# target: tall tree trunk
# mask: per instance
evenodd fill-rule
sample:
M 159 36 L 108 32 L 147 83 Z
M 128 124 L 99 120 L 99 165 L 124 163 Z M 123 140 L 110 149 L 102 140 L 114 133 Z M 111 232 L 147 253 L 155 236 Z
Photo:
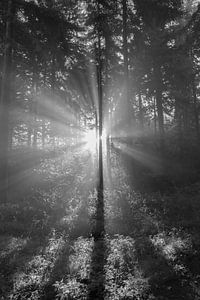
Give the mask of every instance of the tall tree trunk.
M 12 64 L 11 81 L 12 85 L 11 89 L 10 100 L 10 106 L 15 105 L 16 99 L 16 64 L 14 54 L 14 49 L 12 49 Z M 9 127 L 9 137 L 8 148 L 10 152 L 12 150 L 13 142 L 14 126 L 14 122 L 10 122 Z M 14 33 L 12 29 L 12 36 L 14 39 Z M 15 14 L 15 7 L 13 13 Z
M 123 14 L 123 46 L 124 66 L 124 101 L 125 99 L 124 108 L 124 116 L 127 127 L 130 128 L 133 118 L 134 120 L 133 110 L 131 107 L 130 99 L 129 80 L 129 72 L 128 51 L 127 32 L 127 0 L 122 0 Z
M 183 152 L 183 132 L 182 127 L 183 109 L 182 105 L 180 103 L 182 99 L 176 98 L 175 101 L 175 114 L 174 116 L 177 127 L 178 135 L 178 151 L 180 155 L 181 156 Z
M 197 105 L 197 90 L 195 80 L 195 75 L 192 81 L 192 86 L 193 102 L 193 109 L 194 113 L 195 127 L 196 134 L 198 141 L 199 139 L 199 115 Z
M 163 112 L 162 93 L 162 77 L 161 68 L 158 62 L 154 60 L 154 73 L 155 87 L 155 91 L 156 103 L 158 118 L 158 127 L 159 131 L 160 143 L 161 151 L 164 150 L 164 121 Z
M 8 0 L 7 15 L 6 27 L 5 44 L 5 49 L 3 63 L 2 81 L 0 103 L 0 197 L 2 202 L 7 202 L 8 182 L 8 155 L 9 133 L 9 110 L 11 91 L 11 76 L 12 54 L 12 24 L 14 15 L 13 4 L 13 0 Z
M 122 0 L 123 12 L 123 47 L 124 65 L 124 90 L 125 104 L 124 102 L 125 117 L 124 115 L 125 120 L 129 119 L 127 114 L 129 110 L 129 99 L 128 84 L 129 80 L 128 65 L 128 53 L 127 34 L 127 0 Z
M 97 195 L 96 210 L 95 219 L 95 224 L 93 228 L 94 245 L 93 249 L 91 266 L 92 266 L 90 274 L 90 284 L 88 287 L 89 292 L 87 299 L 95 299 L 102 298 L 104 289 L 104 252 L 105 254 L 104 239 L 105 235 L 104 228 L 104 204 L 103 167 L 102 141 L 103 123 L 103 105 L 102 82 L 102 77 L 101 46 L 101 24 L 98 24 L 98 28 L 97 35 L 98 42 L 97 68 L 98 97 L 99 103 L 98 108 L 99 134 L 98 138 L 99 142 L 98 148 L 99 173 L 98 176 Z M 97 0 L 97 4 L 98 14 L 100 14 L 100 7 L 99 0 Z
M 53 49 L 52 55 L 51 72 L 51 93 L 52 99 L 53 99 L 55 91 L 56 75 L 56 58 L 55 51 L 57 50 Z M 53 145 L 55 151 L 56 143 L 55 135 L 56 129 L 56 121 L 54 120 L 52 120 L 51 129 L 52 127 L 53 141 Z
M 128 88 L 128 81 L 129 77 L 128 70 L 128 52 L 127 35 L 127 0 L 122 0 L 123 8 L 123 46 L 124 64 L 124 76 L 126 88 Z M 128 92 L 127 95 L 125 96 L 128 96 Z
M 110 122 L 109 115 L 110 107 L 111 105 L 109 95 L 109 40 L 107 36 L 105 38 L 105 67 L 104 74 L 105 72 L 104 87 L 104 97 L 106 105 L 106 109 L 104 112 L 104 121 L 106 125 L 107 123 L 107 129 L 106 133 L 109 137 L 110 131 L 110 125 L 109 120 Z
M 103 201 L 103 154 L 102 143 L 103 123 L 103 102 L 102 83 L 102 67 L 101 48 L 101 43 L 100 28 L 98 28 L 98 64 L 97 70 L 98 86 L 99 114 L 99 186 L 98 186 L 100 193 L 100 197 L 102 197 L 102 200 L 100 201 Z M 100 13 L 99 3 L 98 1 L 98 10 Z
M 154 117 L 154 133 L 156 137 L 157 131 L 157 120 L 156 105 L 156 100 L 154 96 L 152 98 L 153 103 Z
M 110 163 L 111 155 L 110 151 L 111 147 L 110 142 L 111 142 L 110 138 L 111 134 L 111 113 L 110 115 L 111 109 L 111 100 L 109 96 L 109 41 L 107 37 L 105 37 L 105 73 L 104 92 L 104 97 L 106 105 L 106 110 L 104 110 L 104 121 L 106 125 L 106 155 L 107 167 L 108 177 L 111 182 L 111 172 Z
M 44 112 L 42 112 L 42 146 L 43 150 L 45 148 L 46 136 L 46 120 L 44 116 Z M 43 83 L 45 88 L 46 88 L 47 80 L 47 65 L 45 61 L 44 64 L 45 62 L 44 77 L 44 81 Z
M 97 193 L 97 200 L 95 222 L 96 220 L 95 225 L 93 229 L 93 235 L 95 240 L 103 239 L 104 235 L 104 193 L 103 170 L 103 147 L 102 143 L 103 123 L 103 103 L 102 80 L 102 57 L 101 50 L 102 52 L 101 45 L 101 25 L 99 22 L 97 29 L 97 44 L 95 45 L 96 49 L 96 56 L 97 76 L 98 98 L 98 108 L 97 112 L 98 112 L 97 116 L 98 120 L 98 170 Z M 97 1 L 97 7 L 98 13 L 100 16 L 100 4 L 98 0 Z M 98 287 L 93 287 L 92 290 L 96 290 L 95 294 L 98 289 Z
M 37 98 L 38 80 L 38 73 L 37 68 L 36 68 L 33 73 L 33 116 L 34 122 L 33 139 L 33 147 L 36 148 L 37 148 L 37 137 L 38 133 L 37 118 L 37 111 L 38 107 Z M 37 58 L 36 61 L 37 63 Z

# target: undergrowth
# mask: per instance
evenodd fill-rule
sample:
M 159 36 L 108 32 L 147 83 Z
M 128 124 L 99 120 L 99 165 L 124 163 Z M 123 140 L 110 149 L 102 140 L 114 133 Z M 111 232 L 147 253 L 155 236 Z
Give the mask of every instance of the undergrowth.
M 91 163 L 90 154 L 68 153 L 62 153 L 57 156 L 41 158 L 31 170 L 30 177 L 24 178 L 15 188 L 22 189 L 24 184 L 29 185 L 29 193 L 10 195 L 9 202 L 1 206 L 0 220 L 1 224 L 0 234 L 0 292 L 2 299 L 61 299 L 96 299 L 177 300 L 198 300 L 200 296 L 200 288 L 199 284 L 200 272 L 199 262 L 200 256 L 200 240 L 199 236 L 200 214 L 199 198 L 200 194 L 200 183 L 196 183 L 180 187 L 176 186 L 171 190 L 163 191 L 145 188 L 145 180 L 141 177 L 145 174 L 139 172 L 138 165 L 134 168 L 135 161 L 129 159 L 128 162 L 136 173 L 130 173 L 123 156 L 112 152 L 110 173 L 105 170 L 104 215 L 105 231 L 101 238 L 97 238 L 91 233 L 94 225 L 97 199 L 95 169 Z M 134 184 L 132 175 L 139 177 L 140 186 Z M 152 174 L 147 172 L 146 176 L 152 178 Z

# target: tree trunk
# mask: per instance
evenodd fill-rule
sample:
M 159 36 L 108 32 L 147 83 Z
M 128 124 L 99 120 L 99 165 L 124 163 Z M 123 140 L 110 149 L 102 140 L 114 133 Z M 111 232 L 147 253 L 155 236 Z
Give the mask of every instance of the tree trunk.
M 37 148 L 37 137 L 38 133 L 37 118 L 37 105 L 38 107 L 37 98 L 37 84 L 38 86 L 37 79 L 38 81 L 37 67 L 35 71 L 34 69 L 33 78 L 33 115 L 34 115 L 33 119 L 34 123 L 33 140 L 33 147 L 36 148 Z
M 2 202 L 7 202 L 8 182 L 8 155 L 9 133 L 9 109 L 11 93 L 11 76 L 12 54 L 12 41 L 11 43 L 12 35 L 12 23 L 14 14 L 13 7 L 13 0 L 8 0 L 7 16 L 6 27 L 5 46 L 5 50 L 3 62 L 2 83 L 1 89 L 0 106 L 0 197 Z
M 101 43 L 100 30 L 98 30 L 98 65 L 97 70 L 98 86 L 99 114 L 99 186 L 98 186 L 100 193 L 100 197 L 104 198 L 103 197 L 103 188 L 103 154 L 102 143 L 103 123 L 103 102 L 102 83 L 102 71 L 101 52 Z M 99 3 L 98 5 L 98 11 L 99 9 Z
M 199 115 L 197 105 L 197 92 L 195 80 L 195 75 L 192 81 L 192 86 L 193 102 L 194 113 L 195 127 L 196 134 L 198 141 L 199 139 Z
M 161 68 L 159 64 L 159 63 L 154 60 L 154 71 L 155 89 L 156 105 L 158 117 L 158 127 L 159 131 L 160 143 L 161 151 L 164 150 L 164 120 L 163 113 L 162 94 L 162 77 Z
M 124 101 L 125 99 L 124 108 L 124 119 L 125 123 L 128 127 L 128 129 L 130 128 L 133 118 L 134 120 L 133 110 L 131 107 L 130 99 L 129 80 L 129 71 L 128 52 L 127 33 L 127 0 L 122 0 L 123 14 L 123 46 L 124 66 Z
M 123 8 L 123 46 L 124 64 L 124 77 L 126 85 L 126 89 L 128 86 L 128 76 L 129 78 L 128 69 L 128 52 L 127 35 L 127 0 L 122 0 Z M 128 93 L 127 94 L 128 96 Z
M 56 75 L 55 77 L 56 71 L 56 60 L 55 51 L 56 51 L 54 48 L 52 55 L 51 73 L 51 91 L 52 99 L 53 99 L 55 91 Z M 52 137 L 54 150 L 55 150 L 56 144 L 55 134 L 56 130 L 56 121 L 54 120 L 52 120 L 51 129 L 52 127 Z
M 17 68 L 14 55 L 14 50 L 12 49 L 12 64 L 11 81 L 12 85 L 11 89 L 10 100 L 10 106 L 15 105 L 16 101 L 16 66 Z M 12 150 L 13 142 L 14 127 L 15 128 L 14 122 L 10 122 L 9 127 L 9 137 L 8 148 L 10 152 Z M 14 39 L 14 34 L 13 29 L 11 34 L 13 37 Z M 15 14 L 15 7 L 13 13 Z
M 102 81 L 102 59 L 101 50 L 102 52 L 101 45 L 101 25 L 99 22 L 97 29 L 97 37 L 96 54 L 97 76 L 98 98 L 98 123 L 99 127 L 98 134 L 98 171 L 97 194 L 97 203 L 95 221 L 95 225 L 93 229 L 93 235 L 95 240 L 103 239 L 104 235 L 104 193 L 103 170 L 103 147 L 102 143 L 103 123 L 103 104 Z M 98 14 L 100 14 L 100 5 L 98 0 L 97 3 Z
M 129 79 L 128 66 L 128 54 L 127 35 L 127 0 L 122 0 L 123 12 L 123 47 L 124 65 L 124 119 L 127 123 L 127 119 L 129 121 L 128 115 L 129 109 L 129 100 L 128 83 Z M 129 124 L 125 124 L 128 125 L 129 127 Z
M 46 120 L 44 116 L 44 112 L 42 110 L 42 146 L 43 150 L 45 148 L 46 136 Z M 45 88 L 46 88 L 47 72 L 47 65 L 45 61 L 44 77 L 44 81 L 43 83 Z
M 183 132 L 182 127 L 183 109 L 182 105 L 180 105 L 181 100 L 178 98 L 176 98 L 175 101 L 175 114 L 174 116 L 177 127 L 178 135 L 178 148 L 177 150 L 180 156 L 182 155 L 183 151 Z

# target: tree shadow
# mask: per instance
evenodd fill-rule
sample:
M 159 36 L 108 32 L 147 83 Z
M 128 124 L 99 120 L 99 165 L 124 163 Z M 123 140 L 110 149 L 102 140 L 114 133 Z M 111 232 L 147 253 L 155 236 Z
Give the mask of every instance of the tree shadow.
M 28 175 L 22 176 L 19 170 L 23 173 L 26 163 L 31 157 L 30 153 L 22 159 L 21 165 L 16 166 L 15 175 L 18 174 L 18 181 L 16 182 L 16 191 L 14 195 L 6 205 L 2 206 L 3 210 L 1 213 L 1 223 L 5 225 L 0 229 L 0 233 L 10 235 L 14 238 L 22 237 L 28 241 L 23 250 L 11 252 L 5 259 L 0 259 L 0 265 L 2 269 L 0 276 L 0 284 L 3 296 L 10 292 L 14 293 L 15 269 L 23 277 L 19 284 L 19 288 L 16 293 L 21 293 L 19 297 L 28 297 L 36 293 L 39 297 L 42 291 L 41 299 L 55 299 L 56 296 L 55 283 L 70 276 L 69 256 L 73 250 L 74 243 L 81 237 L 86 240 L 91 240 L 91 220 L 89 212 L 87 208 L 90 191 L 94 189 L 94 176 L 92 177 L 89 155 L 76 159 L 76 164 L 70 174 L 70 178 L 64 173 L 56 177 L 54 181 L 54 185 L 61 183 L 56 198 L 51 199 L 51 186 L 44 181 L 43 174 L 37 178 L 35 185 L 36 190 L 32 191 L 30 187 L 33 183 L 33 177 L 29 177 L 31 184 L 26 188 L 29 197 L 22 196 L 19 192 L 20 187 L 24 193 L 26 183 L 24 179 Z M 54 230 L 56 233 L 56 241 L 59 236 L 64 239 L 64 243 L 59 251 L 51 254 L 51 238 L 49 234 Z M 37 152 L 36 157 L 29 167 L 31 172 L 33 166 L 37 168 L 41 159 L 56 157 L 63 159 L 63 157 L 52 152 L 43 157 Z M 38 273 L 33 265 L 37 264 L 37 259 L 39 264 L 41 259 L 42 267 L 38 266 Z M 61 222 L 66 215 L 69 210 L 68 222 Z M 46 245 L 50 253 L 45 254 Z M 68 180 L 68 185 L 62 183 Z M 75 212 L 73 218 L 69 215 Z M 37 247 L 37 237 L 40 242 Z M 48 197 L 45 193 L 49 191 Z M 81 171 L 80 176 L 78 177 L 80 169 Z M 6 283 L 3 277 L 9 282 Z M 78 146 L 74 148 L 70 150 L 75 150 Z M 19 182 L 23 184 L 19 187 Z M 13 297 L 18 297 L 15 293 Z M 8 289 L 4 289 L 5 285 Z
M 174 193 L 160 197 L 150 197 L 147 203 L 147 207 L 150 214 L 152 214 L 158 218 L 162 224 L 163 230 L 166 234 L 165 240 L 174 239 L 181 245 L 185 239 L 186 247 L 177 247 L 175 244 L 176 252 L 176 258 L 173 262 L 172 265 L 181 269 L 182 277 L 182 282 L 184 282 L 184 287 L 187 288 L 185 294 L 187 294 L 184 299 L 199 299 L 200 295 L 199 290 L 199 283 L 198 279 L 200 275 L 200 267 L 199 263 L 200 257 L 200 235 L 199 237 L 200 220 L 199 216 L 200 214 L 199 191 L 199 184 L 179 189 Z M 168 246 L 164 245 L 165 247 L 171 247 L 171 245 Z M 191 291 L 191 297 L 188 291 Z M 175 242 L 173 240 L 171 244 Z
M 39 237 L 37 238 L 29 238 L 27 242 L 21 247 L 12 250 L 7 252 L 4 256 L 0 258 L 0 277 L 1 281 L 0 294 L 3 298 L 1 299 L 8 299 L 6 298 L 13 289 L 14 279 L 15 273 L 18 272 L 25 270 L 26 266 L 27 263 L 36 255 L 43 249 L 47 246 L 48 242 L 48 239 L 42 239 Z M 15 239 L 15 243 L 17 243 L 16 238 Z M 13 244 L 12 242 L 13 246 L 14 248 L 14 242 Z
M 53 268 L 47 281 L 44 285 L 42 289 L 42 294 L 40 298 L 42 300 L 47 300 L 56 299 L 56 295 L 57 295 L 54 285 L 56 281 L 59 281 L 65 279 L 69 273 L 68 267 L 69 265 L 69 258 L 70 252 L 69 241 L 66 236 L 65 238 L 64 236 L 65 242 L 63 248 L 56 261 Z
M 87 207 L 88 203 L 82 200 L 82 204 L 79 210 L 77 217 L 74 219 L 70 220 L 70 228 L 67 223 L 62 225 L 61 229 L 63 233 L 64 244 L 61 252 L 60 252 L 50 273 L 46 283 L 44 284 L 42 293 L 41 300 L 49 300 L 56 299 L 57 295 L 57 291 L 55 286 L 56 282 L 63 283 L 67 286 L 67 282 L 74 279 L 77 283 L 77 291 L 79 288 L 79 284 L 87 288 L 88 282 L 87 278 L 81 278 L 80 274 L 76 274 L 76 270 L 74 270 L 72 265 L 77 263 L 71 260 L 70 257 L 74 252 L 74 243 L 80 238 L 87 240 L 87 239 L 91 238 L 91 225 L 90 218 Z M 73 285 L 66 294 L 70 293 L 65 297 L 70 297 L 70 299 L 76 299 L 70 294 L 73 294 Z
M 104 299 L 105 281 L 105 272 L 104 268 L 105 264 L 106 256 L 105 227 L 104 210 L 104 196 L 103 187 L 98 187 L 97 194 L 96 212 L 92 231 L 92 235 L 94 240 L 93 248 L 91 258 L 91 265 L 89 281 L 88 292 L 88 299 L 91 300 L 95 299 L 97 300 Z
M 140 270 L 142 271 L 143 278 L 148 280 L 148 296 L 143 295 L 142 299 L 149 299 L 148 297 L 152 296 L 152 299 L 165 300 L 180 300 L 178 299 L 189 300 L 195 299 L 196 295 L 192 286 L 193 282 L 188 279 L 188 272 L 183 271 L 182 267 L 185 266 L 187 270 L 191 269 L 190 264 L 185 264 L 186 260 L 183 262 L 183 254 L 189 261 L 192 256 L 188 257 L 188 252 L 185 253 L 184 249 L 181 251 L 176 250 L 172 243 L 170 243 L 161 249 L 153 244 L 152 239 L 153 237 L 157 237 L 162 246 L 163 241 L 163 237 L 159 235 L 159 230 L 153 223 L 149 221 L 150 217 L 146 214 L 142 214 L 139 212 L 133 212 L 130 205 L 128 205 L 128 201 L 122 199 L 121 210 L 121 223 L 116 222 L 117 229 L 117 233 L 125 237 L 129 237 L 133 238 L 135 251 L 134 254 Z M 199 256 L 196 254 L 196 258 L 192 264 L 194 269 L 195 262 L 197 263 Z M 176 258 L 169 256 L 176 251 Z M 130 270 L 131 274 L 134 275 L 134 270 Z M 177 237 L 177 242 L 183 243 L 178 238 Z M 127 215 L 127 211 L 132 212 Z M 196 265 L 196 272 L 198 268 Z M 166 235 L 168 239 L 167 232 Z
M 199 299 L 198 286 L 195 282 L 199 275 L 200 271 L 198 262 L 199 258 L 200 241 L 196 230 L 196 238 L 192 239 L 196 241 L 196 249 L 192 244 L 193 250 L 191 253 L 191 243 L 188 248 L 183 244 L 186 243 L 183 238 L 188 236 L 183 229 L 183 222 L 180 222 L 181 217 L 188 222 L 192 217 L 191 202 L 189 205 L 188 196 L 192 194 L 190 192 L 184 201 L 185 207 L 183 210 L 183 198 L 178 199 L 177 194 L 174 198 L 170 194 L 165 198 L 155 186 L 156 193 L 150 193 L 151 189 L 144 188 L 145 185 L 141 184 L 142 178 L 136 178 L 142 176 L 142 172 L 138 164 L 136 169 L 130 170 L 135 167 L 135 163 L 132 158 L 128 157 L 124 159 L 124 153 L 120 165 L 125 166 L 126 172 L 130 176 L 132 176 L 128 170 L 134 173 L 137 182 L 128 180 L 130 187 L 126 192 L 122 190 L 114 195 L 116 201 L 112 203 L 114 212 L 113 220 L 108 220 L 113 223 L 111 226 L 110 234 L 116 233 L 125 237 L 129 237 L 133 238 L 134 242 L 136 260 L 138 263 L 143 275 L 148 281 L 148 294 L 140 299 L 150 299 L 149 297 L 154 297 L 151 299 L 163 300 L 177 300 L 181 299 L 186 300 Z M 115 211 L 119 212 L 117 216 Z M 134 270 L 130 271 L 134 274 Z M 196 222 L 196 225 L 200 223 Z
M 157 299 L 170 300 L 176 300 L 181 299 L 186 300 L 195 299 L 194 291 L 191 285 L 187 280 L 187 276 L 181 272 L 176 269 L 176 265 L 172 261 L 168 259 L 157 249 L 154 246 L 151 242 L 148 236 L 144 236 L 135 238 L 135 242 L 136 256 L 144 277 L 148 278 L 149 290 L 149 294 L 154 296 L 156 300 Z

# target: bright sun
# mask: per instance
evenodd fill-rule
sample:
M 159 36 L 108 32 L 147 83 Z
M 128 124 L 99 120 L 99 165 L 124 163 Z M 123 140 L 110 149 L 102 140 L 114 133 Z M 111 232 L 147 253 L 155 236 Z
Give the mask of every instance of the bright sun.
M 85 133 L 84 138 L 84 140 L 86 144 L 86 148 L 90 150 L 93 154 L 94 153 L 96 152 L 97 142 L 96 130 L 94 129 L 90 130 L 89 130 Z

